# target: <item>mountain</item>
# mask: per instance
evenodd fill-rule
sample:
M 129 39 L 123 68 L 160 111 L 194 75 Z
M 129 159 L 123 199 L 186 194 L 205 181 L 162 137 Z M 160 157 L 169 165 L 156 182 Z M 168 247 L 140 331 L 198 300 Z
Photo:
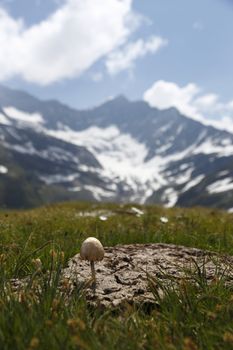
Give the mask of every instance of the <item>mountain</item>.
M 55 201 L 73 199 L 86 200 L 149 203 L 161 203 L 167 206 L 188 206 L 201 205 L 229 209 L 233 208 L 233 134 L 204 125 L 181 114 L 174 108 L 159 110 L 142 101 L 131 102 L 121 95 L 99 106 L 85 111 L 79 111 L 68 107 L 56 101 L 42 101 L 24 92 L 0 86 L 0 204 L 9 207 L 27 207 Z

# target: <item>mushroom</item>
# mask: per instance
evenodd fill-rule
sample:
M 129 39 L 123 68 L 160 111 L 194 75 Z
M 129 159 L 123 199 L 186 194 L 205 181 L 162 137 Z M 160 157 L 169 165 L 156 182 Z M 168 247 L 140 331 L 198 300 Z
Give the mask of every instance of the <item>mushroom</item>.
M 94 262 L 96 261 L 100 261 L 103 259 L 104 255 L 104 249 L 100 241 L 97 239 L 93 237 L 89 237 L 83 242 L 81 247 L 80 254 L 81 259 L 90 261 L 91 270 L 92 278 L 94 282 L 94 286 L 95 286 L 96 280 Z

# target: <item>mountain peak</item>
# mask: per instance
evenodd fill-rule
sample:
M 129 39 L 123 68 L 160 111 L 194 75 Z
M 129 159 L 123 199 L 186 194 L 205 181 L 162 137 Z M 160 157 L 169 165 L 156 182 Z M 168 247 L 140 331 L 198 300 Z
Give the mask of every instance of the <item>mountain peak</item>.
M 129 102 L 129 100 L 122 94 L 117 95 L 114 99 L 115 101 L 122 102 Z
M 116 104 L 124 104 L 128 103 L 127 104 L 131 102 L 122 94 L 120 94 L 112 98 L 110 98 L 107 102 L 107 103 Z

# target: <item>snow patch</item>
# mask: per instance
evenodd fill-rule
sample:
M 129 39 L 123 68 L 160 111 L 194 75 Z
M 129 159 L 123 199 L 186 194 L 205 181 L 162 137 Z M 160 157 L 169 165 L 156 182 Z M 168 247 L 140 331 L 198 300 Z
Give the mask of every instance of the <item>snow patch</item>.
M 172 146 L 172 142 L 168 143 L 167 145 L 161 146 L 161 147 L 157 149 L 157 154 L 161 154 L 165 152 Z
M 167 188 L 164 192 L 163 196 L 163 200 L 166 202 L 165 206 L 169 208 L 169 207 L 173 207 L 176 203 L 178 199 L 178 196 L 176 191 L 172 188 Z
M 229 156 L 231 156 L 233 153 L 233 146 L 232 142 L 226 145 L 221 145 L 214 143 L 214 140 L 210 139 L 208 139 L 206 140 L 193 150 L 193 154 L 197 154 L 201 153 L 206 154 L 217 154 L 218 157 Z
M 72 187 L 68 189 L 69 191 L 74 192 L 78 192 L 82 190 L 82 187 L 78 186 L 74 186 L 76 187 Z
M 147 150 L 144 144 L 141 144 L 134 139 L 128 134 L 122 134 L 118 128 L 114 126 L 109 127 L 104 129 L 96 127 L 92 127 L 80 132 L 76 132 L 69 129 L 54 131 L 49 131 L 50 135 L 75 144 L 79 146 L 87 147 L 97 158 L 103 167 L 123 176 L 133 172 L 135 175 L 135 169 L 143 163 L 145 158 L 147 155 Z
M 39 177 L 41 181 L 42 181 L 48 185 L 59 183 L 63 183 L 75 181 L 74 180 L 79 177 L 79 174 L 75 174 L 65 175 L 55 174 L 57 175 L 40 175 Z
M 126 182 L 132 192 L 136 193 L 134 198 L 131 199 L 142 202 L 153 193 L 153 191 L 159 188 L 166 183 L 166 182 L 160 174 L 159 171 L 160 157 L 145 163 L 145 159 L 148 153 L 146 146 L 136 140 L 129 134 L 122 134 L 116 126 L 113 125 L 106 128 L 92 127 L 80 132 L 76 132 L 67 128 L 64 130 L 58 130 L 48 131 L 49 134 L 60 139 L 73 143 L 77 145 L 87 147 L 95 156 L 103 168 L 101 171 L 104 178 L 109 179 L 115 183 Z
M 7 116 L 12 119 L 22 122 L 30 123 L 35 124 L 43 124 L 44 122 L 44 120 L 41 114 L 37 113 L 31 113 L 31 114 L 24 111 L 19 110 L 13 107 L 4 107 L 3 109 Z
M 47 130 L 46 132 L 52 136 L 77 145 L 86 147 L 96 158 L 100 163 L 102 168 L 98 170 L 99 175 L 104 179 L 106 183 L 110 182 L 115 184 L 115 188 L 110 188 L 102 193 L 98 187 L 94 187 L 95 198 L 102 199 L 101 197 L 111 197 L 113 192 L 117 191 L 118 185 L 131 196 L 130 200 L 143 204 L 156 191 L 162 188 L 166 188 L 163 199 L 169 208 L 177 203 L 178 194 L 172 186 L 186 184 L 182 191 L 183 192 L 197 185 L 205 177 L 201 174 L 192 180 L 193 164 L 185 160 L 194 154 L 213 154 L 213 162 L 217 157 L 233 155 L 233 145 L 232 140 L 228 140 L 222 144 L 218 138 L 207 138 L 207 130 L 203 130 L 195 142 L 182 151 L 168 155 L 161 154 L 172 146 L 171 140 L 165 145 L 161 145 L 157 148 L 155 156 L 149 160 L 145 161 L 149 152 L 145 144 L 140 142 L 129 134 L 121 132 L 116 125 L 112 125 L 106 128 L 101 128 L 94 126 L 88 128 L 82 131 L 74 131 L 69 128 L 64 126 L 58 130 Z M 180 173 L 179 177 L 171 173 L 170 177 L 167 171 L 168 167 L 172 167 L 172 163 L 178 161 L 185 162 L 180 167 Z M 78 170 L 91 171 L 88 167 L 82 166 Z M 163 132 L 166 130 L 162 128 L 171 128 L 171 123 L 161 128 Z M 179 133 L 183 131 L 180 127 Z
M 11 123 L 7 117 L 1 113 L 0 114 L 0 124 L 7 125 L 11 125 Z
M 179 169 L 181 170 L 185 170 L 190 167 L 190 164 L 189 163 L 185 163 L 181 165 L 180 165 Z
M 200 175 L 194 178 L 194 179 L 187 183 L 185 187 L 182 189 L 181 193 L 188 191 L 190 188 L 194 187 L 200 183 L 205 177 L 205 175 Z
M 2 165 L 0 165 L 0 174 L 4 174 L 8 173 L 8 168 Z
M 211 194 L 214 193 L 218 193 L 225 192 L 231 190 L 233 190 L 233 178 L 225 178 L 225 179 L 217 181 L 207 187 L 207 191 Z
M 180 185 L 186 183 L 190 180 L 192 173 L 194 170 L 194 168 L 192 167 L 188 169 L 184 172 L 180 174 L 180 176 L 174 178 L 174 179 L 176 183 L 176 184 Z
M 220 177 L 225 176 L 229 174 L 229 170 L 225 170 L 218 173 L 219 178 Z
M 108 198 L 108 197 L 110 198 L 114 196 L 114 193 L 111 191 L 103 190 L 105 189 L 95 186 L 90 185 L 86 185 L 85 184 L 84 189 L 90 191 L 93 195 L 95 199 L 99 201 L 100 200 L 104 198 L 102 197 Z

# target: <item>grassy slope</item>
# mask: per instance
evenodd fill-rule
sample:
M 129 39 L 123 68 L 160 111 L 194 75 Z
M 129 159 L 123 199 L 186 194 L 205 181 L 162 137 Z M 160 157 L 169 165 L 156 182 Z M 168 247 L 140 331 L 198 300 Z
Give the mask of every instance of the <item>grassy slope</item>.
M 145 208 L 145 215 L 139 218 L 125 213 L 128 207 L 120 207 L 116 205 L 97 205 L 81 203 L 70 203 L 40 208 L 35 210 L 22 212 L 0 212 L 0 219 L 0 332 L 0 349 L 156 349 L 233 349 L 233 294 L 231 290 L 224 287 L 222 280 L 216 279 L 216 283 L 207 285 L 203 276 L 199 276 L 197 286 L 184 282 L 177 291 L 172 286 L 165 291 L 165 299 L 159 301 L 160 307 L 149 314 L 127 307 L 124 311 L 103 313 L 98 310 L 90 310 L 85 304 L 78 291 L 69 301 L 69 305 L 65 305 L 57 287 L 61 267 L 66 265 L 67 260 L 78 252 L 82 241 L 89 236 L 98 237 L 105 246 L 125 243 L 165 242 L 207 249 L 223 253 L 233 254 L 233 215 L 218 211 L 199 208 L 187 210 L 181 209 L 167 209 L 151 206 Z M 30 287 L 18 299 L 11 291 L 7 282 L 11 278 L 21 277 L 29 275 L 34 286 L 39 285 L 39 291 L 32 293 Z M 80 211 L 107 209 L 117 213 L 106 221 L 102 221 L 97 217 L 79 217 Z M 42 259 L 42 271 L 37 271 L 33 261 L 36 257 Z M 161 224 L 160 216 L 167 216 L 169 220 L 168 224 Z M 47 270 L 51 271 L 50 275 L 44 274 Z

